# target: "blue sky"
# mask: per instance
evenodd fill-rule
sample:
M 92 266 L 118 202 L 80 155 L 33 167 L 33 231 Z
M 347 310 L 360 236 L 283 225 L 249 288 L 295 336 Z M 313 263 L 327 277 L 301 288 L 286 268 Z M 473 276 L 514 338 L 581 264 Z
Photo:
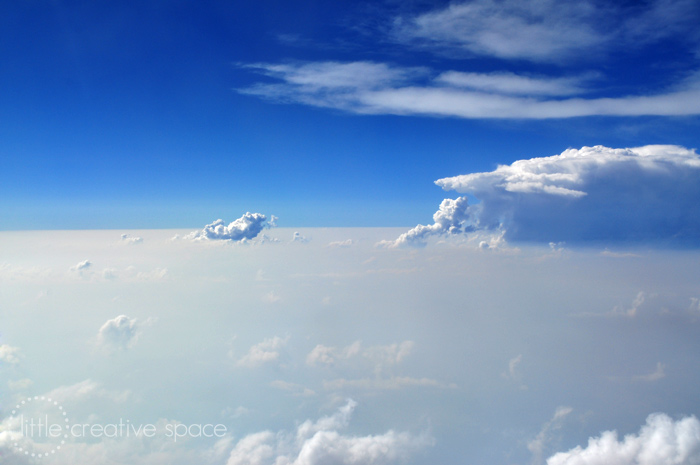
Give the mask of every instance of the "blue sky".
M 700 4 L 695 0 L 657 0 L 618 2 L 553 0 L 357 1 L 94 1 L 84 2 L 25 0 L 0 4 L 0 463 L 9 465 L 252 465 L 610 465 L 700 464 L 700 357 L 700 94 Z M 154 426 L 157 437 L 76 436 L 72 427 L 112 425 L 121 419 Z M 22 420 L 49 416 L 65 423 L 63 439 L 26 433 Z M 221 437 L 167 437 L 168 427 L 220 423 L 226 430 Z
M 282 226 L 409 226 L 426 221 L 446 194 L 432 183 L 440 178 L 493 170 L 499 164 L 558 154 L 569 148 L 598 145 L 617 148 L 663 143 L 697 148 L 700 130 L 698 7 L 695 2 L 557 3 L 483 0 L 469 3 L 425 2 L 139 2 L 6 2 L 2 7 L 2 120 L 0 126 L 0 229 L 162 228 L 200 226 L 220 217 L 233 221 L 247 210 L 277 215 Z

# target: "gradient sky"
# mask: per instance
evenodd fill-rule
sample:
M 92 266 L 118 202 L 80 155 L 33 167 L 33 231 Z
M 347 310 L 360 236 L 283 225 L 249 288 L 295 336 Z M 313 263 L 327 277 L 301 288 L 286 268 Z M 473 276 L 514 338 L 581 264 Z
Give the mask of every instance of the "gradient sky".
M 598 1 L 594 0 L 326 1 L 22 1 L 0 5 L 0 404 L 0 462 L 4 465 L 477 465 L 697 465 L 700 461 L 700 357 L 700 155 L 700 3 L 696 0 Z M 221 438 L 69 437 L 50 439 L 24 434 L 22 419 L 48 413 L 68 424 L 112 424 L 122 418 L 159 427 L 220 423 L 228 428 Z M 38 461 L 27 452 L 48 454 Z
M 427 220 L 445 195 L 432 181 L 445 177 L 493 170 L 499 164 L 558 154 L 568 148 L 599 145 L 622 148 L 653 144 L 673 144 L 691 148 L 700 145 L 698 5 L 695 1 L 596 2 L 525 2 L 482 0 L 470 3 L 426 2 L 161 1 L 155 2 L 4 2 L 0 9 L 1 24 L 0 229 L 50 229 L 198 227 L 222 216 L 229 222 L 248 210 L 279 216 L 281 226 L 410 226 Z

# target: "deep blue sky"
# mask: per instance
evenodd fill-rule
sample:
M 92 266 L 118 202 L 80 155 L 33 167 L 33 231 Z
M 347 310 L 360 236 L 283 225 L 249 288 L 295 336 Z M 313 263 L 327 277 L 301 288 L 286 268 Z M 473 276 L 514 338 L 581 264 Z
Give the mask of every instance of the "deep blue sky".
M 465 115 L 448 106 L 406 109 L 403 102 L 370 106 L 363 99 L 365 90 L 393 91 L 400 88 L 443 89 L 436 78 L 447 71 L 548 80 L 569 79 L 570 91 L 552 96 L 536 92 L 475 89 L 492 94 L 551 101 L 669 95 L 679 90 L 697 88 L 700 50 L 694 2 L 633 2 L 613 8 L 592 2 L 588 13 L 569 3 L 525 2 L 523 8 L 510 1 L 455 2 L 451 11 L 445 2 L 266 1 L 254 2 L 206 1 L 96 2 L 40 1 L 4 2 L 0 8 L 0 229 L 166 228 L 200 226 L 220 217 L 229 222 L 249 210 L 278 216 L 280 226 L 409 226 L 428 220 L 445 194 L 432 181 L 448 176 L 491 170 L 519 159 L 551 155 L 587 145 L 627 147 L 651 144 L 677 144 L 692 148 L 700 146 L 699 108 L 680 111 L 664 99 L 653 110 L 625 116 L 593 115 L 549 118 L 483 114 Z M 316 71 L 356 61 L 412 75 L 406 78 L 379 77 L 370 84 L 353 83 L 336 86 Z M 567 25 L 565 37 L 539 35 L 565 17 L 581 27 Z M 463 34 L 472 20 L 487 25 L 483 36 Z M 300 73 L 315 80 L 311 88 L 293 79 Z M 567 44 L 561 48 L 537 46 L 537 41 Z M 525 24 L 521 36 L 513 36 L 514 25 Z

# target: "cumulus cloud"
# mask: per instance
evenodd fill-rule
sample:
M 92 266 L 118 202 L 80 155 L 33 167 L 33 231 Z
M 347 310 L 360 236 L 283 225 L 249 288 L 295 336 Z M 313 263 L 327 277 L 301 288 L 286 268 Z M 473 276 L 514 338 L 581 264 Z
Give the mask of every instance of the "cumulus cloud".
M 219 219 L 210 224 L 206 225 L 201 231 L 195 231 L 185 236 L 186 239 L 197 240 L 222 240 L 237 241 L 237 242 L 254 239 L 264 229 L 271 226 L 265 215 L 258 213 L 252 213 L 248 212 L 228 225 L 225 225 L 223 220 Z M 277 218 L 273 217 L 273 220 Z
M 20 354 L 19 348 L 11 346 L 3 343 L 0 347 L 0 362 L 9 363 L 7 364 L 15 365 L 19 363 L 19 352 Z
M 128 244 L 135 244 L 143 242 L 143 241 L 142 237 L 134 236 L 125 233 L 121 235 L 121 241 L 122 241 Z
M 434 224 L 430 225 L 419 225 L 405 233 L 401 235 L 394 241 L 380 241 L 379 246 L 395 247 L 408 246 L 424 246 L 431 236 L 457 234 L 471 231 L 475 228 L 469 223 L 473 222 L 472 215 L 473 210 L 469 205 L 467 197 L 460 197 L 456 199 L 445 199 L 441 204 L 438 211 L 433 215 Z
M 304 243 L 308 243 L 309 239 L 308 238 L 297 231 L 295 231 L 292 238 L 291 242 Z
M 700 463 L 700 422 L 693 416 L 675 421 L 664 413 L 656 413 L 649 416 L 637 435 L 631 433 L 620 440 L 616 431 L 605 431 L 598 437 L 590 438 L 585 448 L 578 446 L 566 452 L 559 452 L 547 459 L 547 465 L 666 465 L 670 464 L 683 465 L 691 465 Z
M 123 314 L 113 319 L 108 320 L 99 330 L 97 338 L 97 344 L 110 350 L 124 350 L 133 346 L 140 334 L 140 330 L 143 325 L 135 319 L 131 319 Z
M 279 350 L 287 344 L 289 337 L 282 338 L 277 336 L 270 338 L 266 338 L 261 342 L 251 347 L 246 355 L 239 359 L 237 363 L 238 366 L 253 367 L 278 360 L 280 356 Z
M 75 265 L 70 268 L 71 271 L 75 271 L 79 272 L 83 270 L 86 270 L 91 267 L 92 263 L 88 260 L 84 260 Z
M 421 245 L 432 235 L 472 230 L 503 231 L 505 240 L 545 242 L 652 242 L 672 245 L 697 244 L 700 237 L 700 159 L 695 151 L 678 146 L 653 145 L 644 147 L 617 149 L 600 146 L 569 149 L 558 155 L 520 160 L 508 165 L 502 165 L 490 172 L 476 173 L 440 179 L 435 182 L 444 189 L 472 195 L 478 199 L 478 204 L 467 206 L 466 197 L 444 201 L 434 216 L 435 225 L 415 227 L 388 245 Z
M 340 408 L 334 415 L 323 417 L 316 421 L 307 420 L 298 426 L 294 432 L 281 431 L 276 434 L 267 431 L 251 434 L 241 439 L 232 450 L 226 465 L 347 465 L 356 464 L 378 465 L 400 463 L 407 461 L 415 454 L 433 444 L 433 439 L 427 434 L 415 435 L 405 432 L 397 432 L 390 430 L 382 434 L 363 436 L 342 435 L 339 431 L 347 426 L 357 403 L 349 399 L 347 404 Z

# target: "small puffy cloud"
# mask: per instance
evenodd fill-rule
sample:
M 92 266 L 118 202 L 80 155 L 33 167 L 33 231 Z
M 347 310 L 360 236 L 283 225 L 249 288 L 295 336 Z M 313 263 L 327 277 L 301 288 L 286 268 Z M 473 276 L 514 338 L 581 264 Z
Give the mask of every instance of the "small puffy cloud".
M 19 364 L 19 352 L 20 354 L 19 348 L 11 346 L 3 343 L 0 347 L 0 362 L 7 363 L 13 365 Z
M 637 316 L 639 309 L 645 301 L 647 296 L 644 292 L 640 291 L 635 298 L 630 307 L 622 307 L 618 306 L 614 307 L 609 316 L 623 316 L 633 318 Z
M 301 233 L 295 231 L 293 234 L 292 240 L 290 241 L 300 243 L 305 243 L 309 242 L 309 239 L 301 234 Z
M 309 365 L 332 365 L 338 360 L 348 359 L 361 353 L 361 341 L 356 341 L 345 348 L 338 348 L 319 344 L 307 355 L 306 362 Z
M 401 235 L 394 241 L 381 241 L 378 245 L 392 248 L 406 246 L 424 246 L 429 238 L 434 236 L 458 234 L 474 230 L 472 214 L 472 209 L 469 204 L 467 197 L 460 197 L 456 199 L 445 199 L 440 205 L 439 209 L 433 216 L 434 224 L 430 225 L 419 225 L 405 233 Z
M 360 464 L 375 465 L 393 464 L 406 462 L 416 453 L 434 444 L 433 439 L 426 434 L 416 435 L 406 432 L 397 432 L 390 430 L 382 434 L 363 436 L 342 435 L 339 431 L 346 427 L 357 404 L 350 400 L 333 415 L 321 418 L 316 421 L 307 420 L 299 425 L 294 432 L 279 432 L 275 434 L 270 431 L 265 431 L 248 435 L 241 439 L 232 450 L 226 465 L 356 465 Z
M 474 196 L 480 203 L 467 207 L 465 197 L 443 202 L 434 217 L 435 225 L 415 227 L 388 245 L 422 245 L 432 235 L 450 233 L 454 224 L 456 232 L 472 230 L 503 231 L 505 240 L 518 241 L 584 243 L 605 242 L 649 242 L 674 245 L 697 245 L 700 241 L 700 158 L 694 150 L 668 145 L 653 145 L 634 148 L 616 149 L 600 146 L 569 149 L 558 155 L 519 160 L 509 165 L 502 165 L 493 171 L 456 176 L 437 180 L 436 184 L 444 189 Z
M 210 224 L 206 225 L 201 231 L 195 231 L 185 236 L 186 239 L 197 240 L 223 240 L 240 242 L 241 241 L 253 239 L 261 233 L 263 229 L 271 226 L 265 215 L 258 213 L 252 213 L 248 212 L 226 226 L 223 220 L 219 219 Z
M 135 319 L 131 319 L 125 315 L 121 315 L 104 323 L 99 330 L 97 338 L 97 344 L 110 350 L 124 350 L 132 347 L 138 338 L 142 324 Z
M 675 421 L 664 413 L 656 413 L 649 416 L 638 434 L 627 435 L 620 440 L 616 431 L 605 431 L 598 437 L 590 438 L 585 448 L 578 446 L 566 452 L 559 452 L 547 459 L 547 465 L 666 465 L 670 464 L 689 465 L 700 463 L 700 421 L 694 416 L 688 417 Z
M 142 237 L 134 236 L 125 233 L 121 235 L 121 241 L 128 244 L 135 244 L 142 243 L 143 241 Z
M 287 344 L 289 337 L 283 338 L 276 336 L 272 338 L 267 338 L 261 342 L 251 347 L 246 355 L 237 361 L 237 366 L 253 367 L 278 360 L 280 356 L 279 350 Z
M 91 267 L 92 263 L 88 260 L 84 260 L 73 266 L 69 269 L 72 271 L 80 272 L 81 271 L 86 270 Z

